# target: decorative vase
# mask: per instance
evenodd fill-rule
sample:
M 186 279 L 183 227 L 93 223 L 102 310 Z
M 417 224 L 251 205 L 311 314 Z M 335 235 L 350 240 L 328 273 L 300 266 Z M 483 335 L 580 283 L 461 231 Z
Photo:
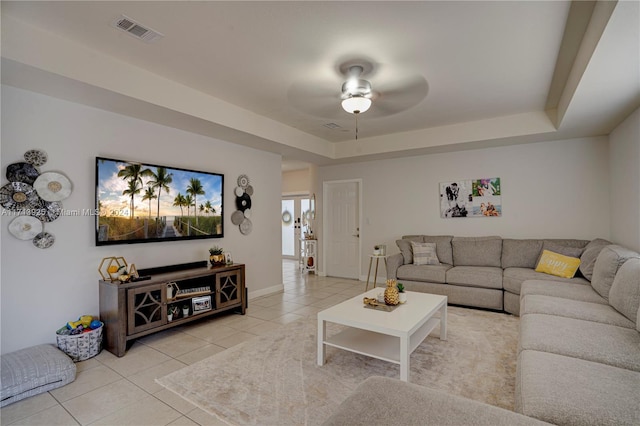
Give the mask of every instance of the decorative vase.
M 212 266 L 220 266 L 225 265 L 226 261 L 225 260 L 225 256 L 222 254 L 213 254 L 215 255 L 210 255 L 209 259 Z
M 184 308 L 182 309 L 183 317 L 184 318 L 188 317 L 189 313 L 189 308 Z
M 386 282 L 387 286 L 384 293 L 384 298 L 385 304 L 396 306 L 399 302 L 399 293 L 396 287 L 396 279 L 388 279 Z
M 173 314 L 167 314 L 167 318 L 168 322 L 171 322 L 173 319 Z
M 399 302 L 401 303 L 405 303 L 407 300 L 407 294 L 405 292 L 401 292 L 400 294 L 399 292 Z

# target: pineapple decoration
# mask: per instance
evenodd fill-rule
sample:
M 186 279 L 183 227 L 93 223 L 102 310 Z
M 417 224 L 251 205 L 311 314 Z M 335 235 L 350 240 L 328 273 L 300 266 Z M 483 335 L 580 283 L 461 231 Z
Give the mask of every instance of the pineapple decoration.
M 399 304 L 399 294 L 398 290 L 396 286 L 396 279 L 388 279 L 386 282 L 386 288 L 384 292 L 384 298 L 385 304 L 394 306 Z

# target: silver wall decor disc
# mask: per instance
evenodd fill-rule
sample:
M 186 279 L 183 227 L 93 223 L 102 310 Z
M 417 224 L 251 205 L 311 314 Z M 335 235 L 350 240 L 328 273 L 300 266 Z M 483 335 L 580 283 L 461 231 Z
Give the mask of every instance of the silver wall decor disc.
M 242 187 L 239 186 L 235 188 L 235 192 L 234 190 L 236 196 L 239 197 L 243 196 L 245 191 L 244 190 Z
M 14 219 L 9 225 L 8 229 L 13 236 L 21 240 L 30 240 L 43 231 L 43 225 L 41 221 L 34 217 L 28 216 L 19 216 Z
M 43 222 L 51 222 L 57 219 L 61 215 L 62 211 L 62 203 L 55 201 L 54 202 L 42 201 L 41 203 L 41 207 L 37 209 L 32 209 L 31 216 L 35 217 Z
M 251 216 L 251 210 L 252 209 L 248 208 L 244 210 L 244 217 L 246 218 L 250 218 Z
M 29 210 L 29 216 L 32 209 L 39 209 L 43 201 L 38 196 L 34 188 L 29 184 L 21 182 L 11 182 L 0 188 L 0 205 L 6 209 L 14 211 L 23 210 Z
M 69 179 L 65 176 L 56 172 L 44 172 L 35 181 L 33 185 L 39 196 L 46 201 L 60 201 L 68 197 L 72 191 L 72 185 Z
M 54 244 L 55 238 L 53 235 L 47 232 L 42 232 L 38 234 L 33 238 L 33 244 L 37 247 L 43 249 L 49 248 L 50 247 Z
M 249 178 L 247 175 L 243 174 L 238 177 L 237 182 L 238 186 L 245 188 L 249 185 Z
M 233 212 L 231 216 L 231 220 L 234 225 L 240 225 L 244 219 L 244 215 L 242 211 L 236 210 L 238 211 Z
M 240 232 L 244 235 L 248 235 L 251 232 L 252 228 L 252 222 L 247 218 L 245 218 L 242 222 L 239 227 L 240 228 Z
M 34 165 L 24 162 L 19 162 L 7 166 L 6 177 L 11 182 L 22 182 L 27 184 L 32 185 L 40 174 Z
M 26 162 L 35 166 L 41 166 L 46 163 L 48 158 L 46 152 L 39 150 L 29 150 L 24 154 L 24 158 Z
M 245 189 L 245 193 L 249 195 L 250 196 L 252 196 L 254 192 L 254 188 L 250 185 L 248 185 Z

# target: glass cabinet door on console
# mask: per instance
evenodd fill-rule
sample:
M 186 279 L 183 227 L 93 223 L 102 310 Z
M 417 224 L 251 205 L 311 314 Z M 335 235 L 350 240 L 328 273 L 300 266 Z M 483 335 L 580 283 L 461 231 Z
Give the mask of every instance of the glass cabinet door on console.
M 239 269 L 227 271 L 216 274 L 216 294 L 215 296 L 217 309 L 223 308 L 230 305 L 238 304 L 242 299 L 244 290 L 242 274 L 243 270 Z
M 133 334 L 165 324 L 167 320 L 166 284 L 157 284 L 139 288 L 133 288 L 128 290 L 128 302 L 129 308 L 128 333 Z

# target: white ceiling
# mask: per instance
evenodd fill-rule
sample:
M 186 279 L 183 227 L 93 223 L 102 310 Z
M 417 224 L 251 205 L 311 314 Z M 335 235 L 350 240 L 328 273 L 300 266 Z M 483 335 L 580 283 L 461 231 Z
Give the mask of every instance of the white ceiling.
M 2 2 L 2 28 L 3 82 L 280 153 L 284 158 L 321 164 L 495 145 L 607 133 L 640 103 L 640 15 L 637 1 L 592 3 L 559 1 L 383 2 L 205 2 L 177 1 L 155 2 Z M 340 108 L 341 66 L 352 62 L 365 64 L 374 90 L 380 92 L 369 111 L 358 117 L 359 140 L 355 142 L 355 118 Z M 145 43 L 109 26 L 121 13 L 165 35 L 156 43 Z

